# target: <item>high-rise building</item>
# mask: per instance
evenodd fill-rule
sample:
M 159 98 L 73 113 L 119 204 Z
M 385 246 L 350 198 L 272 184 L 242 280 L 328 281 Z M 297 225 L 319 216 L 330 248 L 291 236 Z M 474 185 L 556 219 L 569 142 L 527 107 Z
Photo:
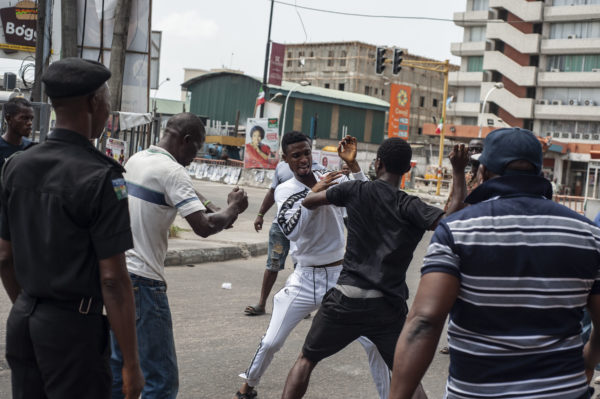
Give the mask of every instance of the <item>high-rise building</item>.
M 460 71 L 450 73 L 450 84 L 456 87 L 457 98 L 447 112 L 455 118 L 454 137 L 473 137 L 473 126 L 518 126 L 532 130 L 548 144 L 544 162 L 545 171 L 562 182 L 571 194 L 582 195 L 585 189 L 587 166 L 592 151 L 600 148 L 600 0 L 553 0 L 539 1 L 517 0 L 466 0 L 466 11 L 454 13 L 454 23 L 464 28 L 463 42 L 451 44 L 451 54 L 461 57 Z M 480 113 L 482 102 L 487 98 L 485 109 Z M 430 133 L 432 127 L 428 126 L 425 133 Z
M 397 75 L 392 74 L 392 64 L 393 52 L 390 48 L 387 54 L 388 61 L 382 74 L 377 74 L 375 69 L 377 45 L 355 42 L 337 42 L 286 44 L 283 77 L 283 81 L 296 82 L 306 81 L 314 86 L 369 95 L 390 102 L 390 82 L 411 86 L 411 95 L 409 141 L 423 140 L 422 131 L 423 124 L 439 119 L 442 113 L 443 75 L 437 72 L 416 69 L 405 65 Z M 403 61 L 432 61 L 431 59 L 412 54 L 404 50 Z M 451 70 L 458 70 L 458 66 L 451 65 Z

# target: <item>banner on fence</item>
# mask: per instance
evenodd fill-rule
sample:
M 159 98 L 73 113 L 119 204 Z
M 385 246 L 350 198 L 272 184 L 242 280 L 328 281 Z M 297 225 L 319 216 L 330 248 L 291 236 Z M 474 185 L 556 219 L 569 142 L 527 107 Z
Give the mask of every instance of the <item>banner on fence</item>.
M 248 118 L 246 126 L 246 134 L 244 162 L 244 168 L 275 169 L 278 162 L 278 140 L 279 120 L 276 118 Z

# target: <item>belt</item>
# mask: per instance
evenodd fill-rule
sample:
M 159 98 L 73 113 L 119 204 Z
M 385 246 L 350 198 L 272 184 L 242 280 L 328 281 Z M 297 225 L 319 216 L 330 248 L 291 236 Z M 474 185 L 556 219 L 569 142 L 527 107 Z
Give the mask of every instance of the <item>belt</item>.
M 83 297 L 78 300 L 60 300 L 34 297 L 24 294 L 24 297 L 29 301 L 35 301 L 36 304 L 43 304 L 52 306 L 58 308 L 73 311 L 85 315 L 97 315 L 102 314 L 104 305 L 102 299 L 91 297 Z
M 308 266 L 306 267 L 319 268 L 331 267 L 335 266 L 342 265 L 343 261 L 344 260 L 339 260 L 328 264 L 320 265 L 316 265 Z

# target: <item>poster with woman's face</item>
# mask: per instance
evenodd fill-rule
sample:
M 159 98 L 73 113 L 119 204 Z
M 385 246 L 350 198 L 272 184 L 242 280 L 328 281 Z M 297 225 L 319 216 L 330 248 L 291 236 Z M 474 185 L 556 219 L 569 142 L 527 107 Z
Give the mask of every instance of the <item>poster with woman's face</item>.
M 278 145 L 278 130 L 279 126 L 277 118 L 248 118 L 246 126 L 246 133 L 244 163 L 244 168 L 276 169 L 275 168 L 279 160 L 277 147 Z

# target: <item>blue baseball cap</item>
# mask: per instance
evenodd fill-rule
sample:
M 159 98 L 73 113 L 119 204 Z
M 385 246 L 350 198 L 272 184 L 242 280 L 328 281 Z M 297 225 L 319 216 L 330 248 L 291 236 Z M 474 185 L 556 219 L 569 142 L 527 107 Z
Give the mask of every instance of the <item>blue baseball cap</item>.
M 532 174 L 539 175 L 541 171 L 543 154 L 541 144 L 535 135 L 529 130 L 514 127 L 512 128 L 504 128 L 495 130 L 488 134 L 484 141 L 484 149 L 479 158 L 479 162 L 492 172 L 499 175 L 505 175 L 507 165 L 514 161 L 523 160 L 532 164 L 535 168 L 535 172 L 519 171 L 519 174 Z

